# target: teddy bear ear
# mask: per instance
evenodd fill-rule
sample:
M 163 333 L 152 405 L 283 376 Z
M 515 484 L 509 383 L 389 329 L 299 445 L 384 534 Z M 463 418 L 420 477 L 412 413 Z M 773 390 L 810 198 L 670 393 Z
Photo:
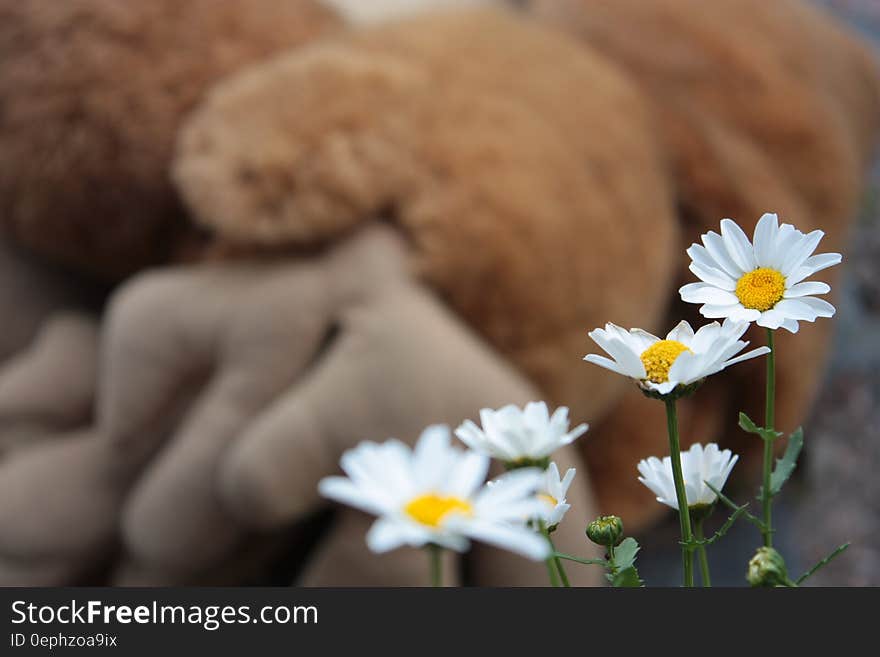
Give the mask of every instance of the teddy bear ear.
M 168 177 L 168 170 L 179 122 L 214 81 L 280 50 L 306 41 L 340 23 L 335 13 L 315 0 L 239 0 L 219 3 L 212 0 L 156 0 L 120 3 L 113 0 L 79 0 L 75 2 L 0 2 L 0 229 L 19 244 L 60 261 L 113 278 L 163 258 L 185 223 L 185 215 Z

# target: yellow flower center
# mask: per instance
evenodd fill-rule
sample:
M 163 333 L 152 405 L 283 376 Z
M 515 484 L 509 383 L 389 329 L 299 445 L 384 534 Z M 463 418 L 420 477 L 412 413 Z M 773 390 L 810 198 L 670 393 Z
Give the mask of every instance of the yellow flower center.
M 558 500 L 554 497 L 548 494 L 544 493 L 538 494 L 538 498 L 546 502 L 551 506 L 555 508 L 558 504 Z
M 785 277 L 778 271 L 768 268 L 759 268 L 743 275 L 736 284 L 735 294 L 745 308 L 757 310 L 763 312 L 772 308 L 782 299 L 785 291 Z
M 647 374 L 646 378 L 654 383 L 663 383 L 668 381 L 670 368 L 678 357 L 684 352 L 690 350 L 687 346 L 677 340 L 660 340 L 652 345 L 642 353 L 640 357 Z
M 471 504 L 466 500 L 452 496 L 448 497 L 430 493 L 418 497 L 409 502 L 404 508 L 405 512 L 419 523 L 433 527 L 439 527 L 444 518 L 451 513 L 458 513 L 471 516 L 473 510 Z

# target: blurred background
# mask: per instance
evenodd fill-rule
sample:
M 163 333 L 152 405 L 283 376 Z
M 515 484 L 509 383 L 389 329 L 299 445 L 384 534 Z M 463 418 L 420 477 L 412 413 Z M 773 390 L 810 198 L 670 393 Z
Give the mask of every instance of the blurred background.
M 355 181 L 353 193 L 347 185 L 355 177 L 348 168 L 364 153 L 347 152 L 344 140 L 328 140 L 326 152 L 308 153 L 307 162 L 295 175 L 282 171 L 272 171 L 275 141 L 268 129 L 265 133 L 260 130 L 260 120 L 253 121 L 248 113 L 244 118 L 236 117 L 234 109 L 224 115 L 224 107 L 220 104 L 220 119 L 228 119 L 231 115 L 244 127 L 244 165 L 230 171 L 221 170 L 218 178 L 212 178 L 221 168 L 210 170 L 205 178 L 209 183 L 207 192 L 200 194 L 197 192 L 182 202 L 173 190 L 168 169 L 174 146 L 177 123 L 199 100 L 200 88 L 196 91 L 197 83 L 188 88 L 192 79 L 209 89 L 215 78 L 223 78 L 228 69 L 235 69 L 240 64 L 259 62 L 272 51 L 287 47 L 291 43 L 309 40 L 317 34 L 324 35 L 338 28 L 336 18 L 328 18 L 323 9 L 304 9 L 314 3 L 274 3 L 273 0 L 259 0 L 268 3 L 267 6 L 288 8 L 289 14 L 276 17 L 266 12 L 249 10 L 248 21 L 239 21 L 233 9 L 228 14 L 214 11 L 204 0 L 198 0 L 203 11 L 206 6 L 209 9 L 201 14 L 197 10 L 193 16 L 213 16 L 215 13 L 221 15 L 205 29 L 220 46 L 216 50 L 200 50 L 202 41 L 194 40 L 192 52 L 180 60 L 194 67 L 184 75 L 173 64 L 167 78 L 152 78 L 143 68 L 145 58 L 138 48 L 158 47 L 157 56 L 168 52 L 167 44 L 160 39 L 147 45 L 137 42 L 143 26 L 138 21 L 158 21 L 148 9 L 141 17 L 131 21 L 123 9 L 112 9 L 106 24 L 98 22 L 99 29 L 94 32 L 111 45 L 106 52 L 99 48 L 93 51 L 87 46 L 81 47 L 64 30 L 83 30 L 87 35 L 91 29 L 88 11 L 78 16 L 74 10 L 67 18 L 71 25 L 56 24 L 45 18 L 53 13 L 34 11 L 32 17 L 27 11 L 20 11 L 12 0 L 0 0 L 0 53 L 25 51 L 21 35 L 30 31 L 46 38 L 47 43 L 41 43 L 39 66 L 44 66 L 58 77 L 39 79 L 33 84 L 35 103 L 28 108 L 27 95 L 30 92 L 26 84 L 20 86 L 15 74 L 23 78 L 37 70 L 32 62 L 25 64 L 17 62 L 6 68 L 0 63 L 0 74 L 13 70 L 8 79 L 0 79 L 0 128 L 6 130 L 7 142 L 0 141 L 0 149 L 7 143 L 25 143 L 26 149 L 10 154 L 0 152 L 0 201 L 14 196 L 11 190 L 22 193 L 25 202 L 10 202 L 26 219 L 7 222 L 7 228 L 16 239 L 31 247 L 35 243 L 41 257 L 31 259 L 31 254 L 0 242 L 0 294 L 13 307 L 28 305 L 29 313 L 10 313 L 0 329 L 0 357 L 12 364 L 10 371 L 16 368 L 13 356 L 19 345 L 29 343 L 35 334 L 35 318 L 43 313 L 44 310 L 54 308 L 59 300 L 74 300 L 74 305 L 90 318 L 85 322 L 67 321 L 58 331 L 65 334 L 67 353 L 61 356 L 62 367 L 55 369 L 57 380 L 51 381 L 59 391 L 59 398 L 72 409 L 71 417 L 50 418 L 50 429 L 87 445 L 76 453 L 83 462 L 73 463 L 70 471 L 81 465 L 84 472 L 95 465 L 87 460 L 95 437 L 77 431 L 85 426 L 92 429 L 95 389 L 82 390 L 81 393 L 76 390 L 82 382 L 98 380 L 99 372 L 96 371 L 98 337 L 102 328 L 97 320 L 111 286 L 99 276 L 99 281 L 91 277 L 110 272 L 110 280 L 116 280 L 155 262 L 185 262 L 205 256 L 208 260 L 239 254 L 234 247 L 225 252 L 223 245 L 215 252 L 211 250 L 213 234 L 204 226 L 190 222 L 186 212 L 213 217 L 226 216 L 224 212 L 231 207 L 240 212 L 243 209 L 234 205 L 241 199 L 235 195 L 224 196 L 224 179 L 231 187 L 238 185 L 247 192 L 249 183 L 259 190 L 253 194 L 258 199 L 265 202 L 246 205 L 242 214 L 249 218 L 249 213 L 258 214 L 266 210 L 270 215 L 289 200 L 283 196 L 294 190 L 298 193 L 310 185 L 326 195 L 309 197 L 314 207 L 322 209 L 329 206 L 345 223 L 348 213 L 356 214 L 359 210 L 351 209 L 367 197 L 372 202 L 372 194 L 382 195 L 376 191 L 385 181 L 383 167 L 387 163 L 380 158 L 368 161 L 377 171 L 383 172 L 379 179 L 360 189 Z M 880 162 L 875 166 L 863 197 L 857 219 L 850 229 L 848 246 L 844 250 L 843 280 L 837 287 L 837 314 L 833 322 L 833 349 L 823 376 L 822 389 L 804 426 L 807 445 L 795 475 L 780 497 L 774 515 L 778 544 L 789 560 L 789 570 L 796 576 L 846 540 L 853 543 L 847 552 L 809 581 L 811 586 L 838 585 L 838 586 L 880 586 Z M 73 526 L 69 518 L 49 518 L 57 523 L 56 533 L 62 538 L 45 533 L 49 522 L 29 522 L 21 517 L 5 521 L 16 522 L 16 529 L 21 529 L 21 535 L 3 532 L 4 517 L 0 516 L 0 581 L 38 582 L 103 582 L 112 567 L 108 565 L 121 549 L 114 515 L 119 513 L 119 491 L 113 487 L 120 484 L 115 481 L 108 482 L 99 477 L 84 476 L 102 495 L 110 489 L 110 495 L 105 495 L 108 508 L 100 507 L 90 517 L 94 524 L 81 523 L 85 528 Z M 284 526 L 278 536 L 273 535 L 267 545 L 259 545 L 248 553 L 246 549 L 240 580 L 258 584 L 289 584 L 300 569 L 304 558 L 315 546 L 316 537 L 335 520 L 332 512 L 321 511 L 307 518 L 301 526 Z M 677 548 L 678 521 L 670 514 L 652 531 L 638 537 L 643 546 L 638 566 L 648 585 L 678 585 L 680 556 Z M 755 529 L 742 521 L 730 533 L 728 538 L 712 549 L 710 559 L 713 567 L 713 584 L 726 586 L 744 586 L 744 566 L 757 546 Z M 7 413 L 16 417 L 16 424 L 11 428 L 3 425 L 0 438 L 0 451 L 26 443 L 36 433 L 29 416 L 28 390 L 46 391 L 39 377 L 24 377 L 23 393 L 11 396 L 3 389 L 0 395 L 6 401 L 6 407 L 0 408 L 0 415 Z M 803 0 L 803 2 L 818 2 L 837 15 L 880 49 L 880 0 Z M 199 170 L 199 150 L 212 151 L 218 161 L 231 152 L 238 155 L 235 135 L 228 142 L 222 130 L 212 133 L 210 127 L 196 139 L 183 139 L 197 164 L 194 168 L 195 178 L 205 171 Z M 61 491 L 72 491 L 71 500 L 79 491 L 84 497 L 76 501 L 80 508 L 88 507 L 92 491 L 78 484 L 75 477 L 69 477 L 63 455 L 55 472 L 59 473 L 57 481 L 47 477 L 51 485 L 39 488 Z M 79 71 L 73 59 L 69 63 L 67 51 L 57 50 L 52 46 L 55 39 L 70 47 L 70 53 L 85 53 L 96 58 L 90 62 L 96 70 L 110 69 L 111 75 L 97 81 L 77 78 Z M 98 155 L 90 160 L 101 162 L 93 168 L 87 160 L 82 169 L 69 177 L 76 180 L 69 189 L 63 188 L 63 184 L 54 184 L 56 182 L 66 183 L 71 166 L 64 159 L 63 148 L 56 145 L 66 143 L 76 154 L 80 138 L 82 143 L 89 143 L 83 152 Z M 74 554 L 74 561 L 84 554 L 90 559 L 95 555 L 96 572 L 67 571 L 69 563 L 55 562 L 55 554 L 43 554 L 35 547 L 58 543 L 65 557 Z M 135 95 L 115 94 L 114 90 L 127 85 L 129 73 L 127 66 L 145 77 L 144 87 L 156 84 L 159 93 L 151 92 L 146 98 Z M 493 171 L 498 160 L 509 152 L 491 140 L 475 159 L 481 172 Z M 168 413 L 162 410 L 162 422 L 168 422 L 169 426 L 153 432 L 160 437 L 177 430 L 176 424 L 185 413 L 182 408 L 196 399 L 196 391 L 182 396 L 181 409 L 170 408 Z M 94 63 L 118 54 L 115 48 L 125 40 L 137 44 L 133 51 L 138 55 L 120 65 L 118 69 Z M 81 102 L 77 99 L 68 107 L 59 102 L 60 109 L 53 108 L 54 95 L 76 97 L 70 89 L 81 83 L 87 88 L 91 84 L 99 89 L 94 95 Z M 735 477 L 728 494 L 740 502 L 749 501 L 755 482 L 747 480 L 747 476 Z M 355 20 L 371 23 L 372 14 L 368 0 L 358 4 L 348 0 L 327 1 L 337 7 L 354 8 Z M 8 465 L 0 477 L 0 494 L 6 494 L 11 499 L 26 483 L 16 479 L 16 473 L 10 473 Z M 522 180 L 512 176 L 509 191 L 514 200 L 507 209 L 510 215 L 530 216 L 535 207 L 516 207 L 516 193 Z M 39 157 L 30 158 L 28 139 L 15 140 L 16 126 L 27 124 L 33 134 L 28 136 L 42 149 Z M 4 513 L 15 515 L 16 509 L 57 502 L 49 495 L 43 500 L 14 500 L 15 503 L 4 506 Z M 88 210 L 81 216 L 71 213 L 71 219 L 65 214 L 64 204 L 56 204 L 53 198 L 71 199 Z M 324 159 L 338 166 L 338 178 L 331 172 L 323 179 L 320 165 L 309 168 L 309 157 L 318 160 Z M 35 130 L 33 116 L 42 112 L 55 119 L 58 115 L 62 119 L 48 128 L 44 136 L 40 125 Z M 454 178 L 458 174 L 467 177 L 467 167 L 464 174 L 453 168 L 457 163 L 450 164 L 448 171 L 442 165 L 430 173 L 440 180 Z M 517 335 L 509 316 L 500 318 L 507 321 L 495 322 L 496 336 Z M 324 349 L 338 338 L 338 325 L 329 327 L 316 352 L 325 355 Z M 393 203 L 377 203 L 382 220 L 392 217 L 394 221 L 400 218 L 393 215 L 400 210 Z M 263 33 L 274 33 L 274 20 L 290 31 L 286 34 L 278 34 L 278 44 L 264 42 Z M 466 250 L 457 243 L 452 256 L 453 268 L 466 269 L 467 258 L 460 255 Z M 234 570 L 220 570 L 219 576 L 212 572 L 206 580 L 210 583 L 225 583 L 225 579 L 240 576 Z M 477 271 L 474 280 L 488 280 L 494 284 L 506 277 L 497 271 Z M 97 213 L 91 211 L 93 199 L 95 208 L 108 209 L 107 217 L 113 217 L 113 210 L 124 209 L 117 218 L 103 222 L 94 220 Z M 211 380 L 213 373 L 209 370 L 218 363 L 206 367 L 192 376 L 198 387 Z M 42 215 L 50 229 L 43 234 L 28 223 L 27 217 Z M 794 128 L 795 139 L 781 139 L 784 148 L 797 149 L 797 128 L 806 128 L 809 135 L 809 119 Z M 368 119 L 354 117 L 342 118 L 344 130 L 355 130 Z M 316 134 L 322 127 L 320 115 L 313 126 L 304 127 L 303 143 L 308 145 L 314 134 L 309 133 L 309 128 Z M 3 21 L 13 16 L 24 27 L 20 33 L 13 30 L 3 31 Z M 583 201 L 568 190 L 559 192 L 555 185 L 550 186 L 552 199 L 563 198 L 571 202 L 571 197 Z M 588 348 L 585 333 L 589 327 L 578 328 L 575 351 Z M 551 14 L 553 3 L 509 0 L 521 9 L 531 4 L 540 5 Z M 630 55 L 624 38 L 618 42 L 615 35 L 608 42 L 621 50 L 619 54 L 623 59 Z M 485 295 L 480 291 L 477 301 L 474 302 L 473 293 L 462 295 L 471 307 L 481 308 L 484 304 Z M 98 537 L 92 542 L 83 538 L 83 544 L 78 543 L 78 539 L 64 537 L 65 526 L 73 537 L 79 529 L 83 529 L 82 535 Z M 392 9 L 416 4 L 414 0 L 383 0 Z M 12 280 L 16 272 L 26 271 L 30 283 L 24 287 Z M 81 239 L 81 253 L 75 253 L 73 259 L 65 252 L 68 245 Z M 561 294 L 546 303 L 548 306 L 570 304 L 570 297 Z M 356 89 L 352 97 L 358 98 L 360 93 L 369 100 L 363 101 L 367 108 L 374 87 L 383 88 L 381 83 L 366 91 Z M 692 219 L 684 201 L 676 210 L 685 224 Z M 266 95 L 280 104 L 298 102 L 296 97 Z M 148 327 L 153 317 L 139 317 L 132 330 Z M 856 106 L 871 94 L 856 93 L 846 99 Z M 218 70 L 203 69 L 193 63 L 203 60 L 216 64 L 219 62 Z M 709 45 L 706 50 L 724 62 L 725 47 L 719 46 L 716 53 Z M 139 583 L 136 565 L 123 581 Z M 529 307 L 516 309 L 526 315 L 540 315 L 542 310 Z M 149 530 L 132 532 L 144 538 L 144 544 L 152 545 Z M 647 172 L 658 164 L 649 157 L 640 163 Z M 448 314 L 459 321 L 466 314 L 460 306 Z M 161 583 L 166 572 L 150 572 L 151 581 Z M 287 318 L 291 325 L 302 319 L 295 308 Z M 94 110 L 99 119 L 92 125 L 82 119 Z M 608 174 L 602 161 L 596 168 L 596 179 Z M 608 143 L 627 143 L 626 136 L 612 135 Z M 220 293 L 211 311 L 224 306 L 225 297 Z M 178 185 L 183 177 L 194 172 L 189 170 L 174 172 Z M 754 63 L 748 55 L 741 56 L 748 79 L 748 66 Z M 499 347 L 504 357 L 497 360 L 514 363 L 514 357 Z M 242 294 L 242 297 L 258 299 L 260 291 L 256 285 L 252 293 Z M 265 333 L 275 339 L 287 339 L 282 331 Z M 603 29 L 602 11 L 591 29 Z M 784 109 L 772 118 L 784 127 Z M 262 165 L 272 174 L 262 179 L 257 172 Z M 672 47 L 667 54 L 673 62 L 681 55 Z M 249 569 L 251 562 L 262 562 L 255 575 Z M 563 111 L 561 121 L 568 131 L 571 124 L 566 123 L 570 118 Z M 642 64 L 640 54 L 635 48 L 634 67 Z M 554 150 L 537 150 L 536 161 Z M 351 539 L 362 545 L 362 528 Z M 95 267 L 93 255 L 109 258 Z M 725 514 L 720 509 L 713 521 L 719 525 Z M 220 409 L 220 417 L 230 408 L 236 413 L 235 403 Z M 395 406 L 385 414 L 405 416 Z M 178 573 L 167 573 L 169 582 L 177 583 Z M 722 180 L 721 191 L 714 190 L 720 198 L 725 197 L 724 184 L 727 180 Z M 391 351 L 392 356 L 385 356 L 387 365 L 401 352 Z M 129 121 L 129 112 L 148 120 Z M 262 145 L 250 153 L 247 141 Z M 361 72 L 357 62 L 353 69 L 358 73 L 350 75 L 356 81 Z M 195 457 L 193 472 L 205 464 Z M 450 335 L 465 326 L 465 322 L 456 323 Z M 538 353 L 534 359 L 541 366 L 545 353 Z M 406 75 L 392 66 L 393 73 L 406 80 Z M 203 542 L 194 530 L 192 544 Z M 156 499 L 161 499 L 162 485 L 156 486 Z M 658 510 L 653 508 L 644 518 L 654 518 Z M 548 351 L 564 348 L 556 344 L 546 346 Z M 186 477 L 179 477 L 175 483 L 187 485 Z M 498 111 L 502 121 L 510 117 L 504 111 Z M 307 373 L 315 365 L 310 361 L 303 369 Z M 685 61 L 692 54 L 687 48 L 683 48 Z M 129 251 L 114 248 L 120 243 L 129 247 Z M 403 391 L 400 396 L 406 402 L 410 390 Z M 174 516 L 174 508 L 165 508 L 166 515 Z M 454 4 L 472 4 L 469 0 L 456 0 Z M 25 102 L 13 103 L 10 93 L 14 94 L 15 100 L 24 98 Z M 496 306 L 504 306 L 506 297 L 502 301 L 492 300 Z M 449 139 L 458 148 L 466 151 L 462 144 Z M 652 69 L 649 63 L 645 68 L 649 79 Z M 189 582 L 190 571 L 179 580 Z M 445 72 L 451 79 L 460 71 Z M 87 127 L 79 133 L 70 126 Z M 32 175 L 36 182 L 31 189 L 28 185 Z M 162 3 L 174 12 L 174 3 Z M 405 51 L 405 39 L 396 45 Z M 0 470 L 13 460 L 0 462 Z M 36 0 L 28 8 L 41 7 Z M 608 111 L 608 105 L 601 108 L 607 111 L 606 117 L 615 111 Z M 446 125 L 448 116 L 436 124 Z M 489 153 L 487 167 L 482 157 Z M 64 504 L 52 506 L 54 513 Z M 299 128 L 287 126 L 292 134 Z M 746 161 L 731 160 L 740 166 Z M 425 116 L 430 116 L 429 110 L 422 108 Z M 169 361 L 169 369 L 175 366 L 173 359 Z M 573 417 L 578 422 L 590 418 Z M 211 471 L 212 466 L 205 466 L 202 471 Z M 653 85 L 642 80 L 646 89 Z M 634 186 L 637 195 L 644 190 Z M 371 205 L 371 218 L 377 212 Z M 499 141 L 510 141 L 505 134 Z M 253 157 L 251 168 L 246 157 Z M 200 345 L 189 345 L 195 352 Z M 195 489 L 205 482 L 194 482 Z M 58 353 L 50 353 L 48 357 L 59 357 Z M 490 117 L 495 109 L 490 102 Z M 523 198 L 528 198 L 530 190 L 523 193 Z M 686 137 L 678 145 L 689 143 Z M 633 152 L 640 152 L 642 149 L 637 145 Z M 56 260 L 68 260 L 59 266 Z M 472 97 L 462 104 L 466 108 Z M 52 173 L 43 178 L 44 170 Z M 500 270 L 503 269 L 498 263 L 492 263 Z M 123 72 L 117 80 L 112 76 Z M 379 80 L 393 88 L 387 80 Z M 711 99 L 704 106 L 712 107 Z M 684 112 L 677 119 L 689 116 Z M 536 131 L 543 138 L 547 133 Z M 371 144 L 362 147 L 368 152 Z M 334 191 L 343 190 L 334 198 Z M 195 493 L 204 493 L 204 486 Z M 597 77 L 603 82 L 601 70 Z M 578 119 L 572 123 L 580 128 Z M 505 102 L 498 105 L 505 110 Z M 521 231 L 529 237 L 529 230 Z M 283 302 L 279 306 L 289 310 Z M 497 345 L 504 341 L 497 337 Z M 80 345 L 70 350 L 69 345 Z M 39 95 L 45 92 L 47 100 Z M 181 355 L 181 361 L 190 354 Z M 410 182 L 404 175 L 400 179 Z M 103 8 L 113 6 L 108 2 Z M 706 134 L 711 134 L 711 129 L 706 129 Z M 142 115 L 137 113 L 146 107 Z M 616 159 L 614 153 L 608 159 Z M 699 179 L 699 171 L 693 178 Z M 107 225 L 112 229 L 104 232 Z M 395 85 L 398 79 L 392 76 Z M 347 81 L 344 74 L 339 77 Z M 557 187 L 564 188 L 565 182 Z M 236 45 L 229 45 L 237 39 Z M 711 91 L 705 95 L 711 98 Z M 841 102 L 843 108 L 848 102 Z M 470 321 L 471 324 L 478 324 L 477 321 Z M 619 192 L 622 197 L 626 190 Z M 712 181 L 707 186 L 712 189 Z M 0 204 L 0 212 L 5 208 Z M 791 68 L 797 72 L 796 65 Z M 863 121 L 867 125 L 872 121 Z M 568 162 L 564 157 L 560 161 Z M 264 252 L 256 250 L 262 256 Z

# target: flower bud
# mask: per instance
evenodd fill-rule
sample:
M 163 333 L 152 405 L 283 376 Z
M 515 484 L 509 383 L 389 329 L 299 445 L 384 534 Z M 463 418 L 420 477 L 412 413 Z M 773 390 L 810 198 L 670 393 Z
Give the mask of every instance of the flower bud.
M 623 524 L 621 518 L 612 515 L 600 517 L 590 523 L 586 529 L 586 535 L 592 542 L 605 547 L 615 546 L 619 544 L 623 537 Z
M 760 547 L 749 562 L 746 578 L 752 587 L 764 587 L 787 586 L 789 582 L 785 563 L 781 555 L 771 547 Z

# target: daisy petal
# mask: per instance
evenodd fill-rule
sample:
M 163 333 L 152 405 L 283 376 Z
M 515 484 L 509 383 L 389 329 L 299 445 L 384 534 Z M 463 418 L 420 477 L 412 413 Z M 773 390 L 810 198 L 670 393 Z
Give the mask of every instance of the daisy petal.
M 815 230 L 808 234 L 803 236 L 794 248 L 790 249 L 786 254 L 780 270 L 783 275 L 787 276 L 802 266 L 818 245 L 824 234 L 822 230 Z
M 628 345 L 629 344 L 634 353 L 638 355 L 642 353 L 652 345 L 659 341 L 659 338 L 651 333 L 642 329 L 637 328 L 627 332 Z
M 615 337 L 607 337 L 607 334 L 603 336 L 594 331 L 590 335 L 599 346 L 604 350 L 618 363 L 621 368 L 632 376 L 638 378 L 645 376 L 644 366 L 637 353 L 636 353 L 627 345 L 619 339 Z
M 722 237 L 727 251 L 731 258 L 742 271 L 746 272 L 755 269 L 757 265 L 755 258 L 754 250 L 746 235 L 740 227 L 733 221 L 729 219 L 723 219 L 720 224 Z
M 650 381 L 647 381 L 642 384 L 655 391 L 661 395 L 665 395 L 670 393 L 677 386 L 677 382 L 673 381 L 669 381 L 662 383 L 658 384 Z
M 434 543 L 443 548 L 462 553 L 467 551 L 470 547 L 470 541 L 464 536 L 459 533 L 455 533 L 456 529 L 451 532 L 433 532 L 430 538 L 430 542 Z
M 380 518 L 374 522 L 367 534 L 366 539 L 368 548 L 376 553 L 383 553 L 405 545 L 420 547 L 430 541 L 431 537 L 429 533 L 414 526 L 398 521 L 387 518 Z
M 786 257 L 791 251 L 797 247 L 803 237 L 802 233 L 789 224 L 782 224 L 777 233 L 774 246 L 767 260 L 766 266 L 781 272 Z
M 780 326 L 785 329 L 792 333 L 797 333 L 799 329 L 799 325 L 797 320 L 791 319 L 785 319 Z
M 782 314 L 782 322 L 786 319 L 791 319 L 809 321 L 813 321 L 817 318 L 817 314 L 806 300 L 808 298 L 800 298 L 798 299 L 784 299 L 777 303 L 773 310 L 774 311 Z
M 783 322 L 787 320 L 786 316 L 776 308 L 760 313 L 760 317 L 755 322 L 760 326 L 772 329 L 777 329 L 782 326 Z
M 804 297 L 797 300 L 806 305 L 818 316 L 826 318 L 831 317 L 835 314 L 836 310 L 834 306 L 825 300 L 813 297 Z
M 735 280 L 738 280 L 746 271 L 738 266 L 730 257 L 724 245 L 724 240 L 720 234 L 710 231 L 701 237 L 706 250 L 709 255 L 716 264 L 716 268 L 721 269 Z
M 485 480 L 489 466 L 489 457 L 475 451 L 469 451 L 460 459 L 454 471 L 450 473 L 448 481 L 444 483 L 443 490 L 450 495 L 467 499 L 473 496 Z
M 637 372 L 629 371 L 622 367 L 617 363 L 605 357 L 593 354 L 589 354 L 582 359 L 582 360 L 595 364 L 619 374 L 632 378 L 637 378 L 641 375 Z
M 690 303 L 704 303 L 714 305 L 729 305 L 739 303 L 738 297 L 730 291 L 724 290 L 707 283 L 692 283 L 684 286 L 678 290 L 683 301 Z
M 776 236 L 778 231 L 778 218 L 776 214 L 767 213 L 762 216 L 756 225 L 755 230 L 753 235 L 753 239 L 756 262 L 759 267 L 766 267 L 770 262 L 774 249 Z
M 770 353 L 770 349 L 766 346 L 763 346 L 750 351 L 725 361 L 724 366 L 725 368 L 731 365 Z
M 688 345 L 694 337 L 694 331 L 688 322 L 683 320 L 668 333 L 666 337 L 667 340 L 675 340 Z
M 700 371 L 700 365 L 702 361 L 701 355 L 687 350 L 677 357 L 669 370 L 668 376 L 670 381 L 675 383 L 688 384 L 702 377 Z
M 569 488 L 576 474 L 576 468 L 569 468 L 566 473 L 560 484 L 561 492 L 563 496 L 567 493 L 568 488 Z M 553 465 L 555 466 L 555 462 Z
M 520 499 L 527 496 L 540 489 L 543 477 L 541 472 L 535 468 L 523 468 L 508 472 L 497 479 L 492 486 L 486 486 L 478 493 L 474 500 L 475 505 L 481 509 L 489 509 L 500 506 L 512 500 Z
M 348 478 L 336 476 L 323 478 L 319 483 L 318 490 L 322 496 L 340 503 L 345 504 L 372 514 L 380 515 L 388 510 L 386 504 L 366 493 Z
M 477 450 L 481 448 L 485 440 L 483 433 L 475 423 L 471 420 L 467 419 L 454 431 L 455 435 L 467 446 L 472 449 Z
M 738 457 L 728 450 L 720 451 L 715 443 L 704 446 L 696 444 L 686 451 L 680 453 L 681 466 L 685 487 L 685 493 L 689 506 L 700 504 L 711 504 L 717 497 L 704 482 L 709 482 L 718 489 L 722 489 Z M 673 479 L 671 458 L 667 455 L 662 462 L 654 456 L 638 463 L 639 481 L 656 495 L 658 501 L 673 508 L 678 508 L 677 498 Z
M 784 298 L 794 298 L 828 293 L 831 289 L 829 285 L 823 282 L 802 282 L 794 285 L 785 291 Z
M 692 261 L 689 267 L 690 271 L 703 281 L 721 289 L 732 292 L 736 289 L 736 283 L 734 279 L 719 269 L 704 266 Z
M 708 269 L 716 269 L 733 278 L 738 278 L 740 274 L 738 268 L 729 258 L 724 250 L 724 257 L 723 259 L 714 258 L 705 247 L 698 244 L 693 244 L 685 251 L 690 257 L 692 261 Z
M 536 561 L 545 560 L 550 555 L 550 547 L 544 537 L 528 528 L 476 520 L 461 523 L 460 531 L 472 538 L 522 555 Z
M 756 310 L 744 308 L 740 303 L 730 305 L 718 306 L 707 304 L 703 305 L 700 309 L 700 313 L 705 317 L 710 319 L 727 318 L 733 319 L 737 321 L 754 321 L 762 314 Z
M 426 428 L 421 435 L 413 451 L 413 458 L 412 465 L 415 479 L 423 485 L 433 489 L 446 477 L 446 467 L 438 467 L 439 464 L 446 464 L 450 451 L 450 444 L 451 440 L 448 427 L 441 425 L 433 425 Z
M 805 262 L 788 276 L 786 277 L 788 285 L 793 285 L 826 268 L 839 264 L 842 260 L 841 254 L 837 253 L 829 253 L 815 255 L 807 258 Z

